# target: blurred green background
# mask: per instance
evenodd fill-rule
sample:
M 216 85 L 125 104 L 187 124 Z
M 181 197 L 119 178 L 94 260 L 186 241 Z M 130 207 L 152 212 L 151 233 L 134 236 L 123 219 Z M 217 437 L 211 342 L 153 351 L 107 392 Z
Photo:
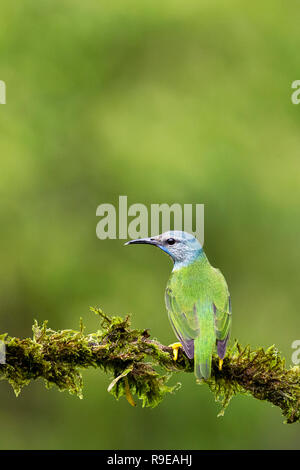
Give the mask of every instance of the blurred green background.
M 300 77 L 298 2 L 258 2 L 177 0 L 155 1 L 44 0 L 2 1 L 0 9 L 0 78 L 7 84 L 7 105 L 0 105 L 0 215 L 1 219 L 0 270 L 0 331 L 15 336 L 30 336 L 33 319 L 48 319 L 51 329 L 78 328 L 80 316 L 90 332 L 98 329 L 98 320 L 89 310 L 89 306 L 100 306 L 108 313 L 124 315 L 131 312 L 134 327 L 149 328 L 153 336 L 168 344 L 175 340 L 164 307 L 164 290 L 172 265 L 167 256 L 148 247 L 124 248 L 122 239 L 101 241 L 96 238 L 96 207 L 102 203 L 117 204 L 119 195 L 128 195 L 128 203 L 205 203 L 205 249 L 211 263 L 222 270 L 231 290 L 233 310 L 233 338 L 255 347 L 276 344 L 291 365 L 291 342 L 300 337 L 299 242 L 300 107 L 291 103 L 291 83 Z M 84 400 L 56 390 L 46 390 L 41 380 L 28 385 L 17 400 L 7 382 L 0 382 L 0 448 L 5 449 L 96 449 L 160 448 L 180 449 L 299 448 L 299 425 L 285 425 L 279 409 L 248 397 L 234 397 L 223 418 L 216 418 L 219 408 L 206 386 L 196 386 L 193 374 L 177 374 L 170 382 L 182 381 L 182 388 L 174 395 L 168 396 L 157 409 L 131 408 L 124 398 L 117 402 L 106 390 L 111 378 L 96 370 L 84 371 Z

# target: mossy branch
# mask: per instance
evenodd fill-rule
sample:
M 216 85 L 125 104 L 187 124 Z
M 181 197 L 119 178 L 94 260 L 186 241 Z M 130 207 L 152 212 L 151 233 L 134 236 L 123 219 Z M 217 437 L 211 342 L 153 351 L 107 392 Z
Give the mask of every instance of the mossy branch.
M 180 385 L 168 386 L 167 381 L 173 373 L 178 371 L 193 372 L 193 362 L 180 350 L 178 360 L 174 362 L 171 348 L 151 339 L 148 330 L 131 329 L 130 318 L 108 317 L 100 309 L 92 309 L 101 318 L 101 328 L 96 333 L 84 334 L 84 327 L 81 321 L 79 331 L 69 330 L 57 331 L 47 328 L 47 321 L 40 327 L 36 321 L 33 327 L 33 338 L 20 339 L 4 335 L 0 336 L 6 347 L 6 364 L 0 364 L 0 379 L 8 380 L 17 396 L 25 385 L 38 378 L 43 378 L 47 388 L 55 384 L 61 391 L 66 390 L 82 398 L 82 388 L 83 384 L 80 369 L 94 367 L 112 373 L 114 378 L 107 390 L 117 398 L 125 395 L 130 404 L 135 405 L 133 398 L 134 394 L 141 400 L 143 405 L 153 407 L 160 403 L 166 394 L 174 392 Z M 228 351 L 224 360 L 222 371 L 219 371 L 217 357 L 213 357 L 211 379 L 205 382 L 222 405 L 220 415 L 222 415 L 231 398 L 237 393 L 248 394 L 259 400 L 265 400 L 281 408 L 288 424 L 300 421 L 300 367 L 294 367 L 286 370 L 284 361 L 275 347 L 253 350 L 247 345 L 244 349 L 236 342 Z

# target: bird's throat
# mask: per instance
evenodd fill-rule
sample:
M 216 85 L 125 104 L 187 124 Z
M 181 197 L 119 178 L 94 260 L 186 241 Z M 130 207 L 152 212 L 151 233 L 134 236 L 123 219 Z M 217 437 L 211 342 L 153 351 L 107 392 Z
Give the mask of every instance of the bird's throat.
M 172 272 L 177 271 L 182 268 L 185 267 L 189 266 L 194 263 L 197 262 L 203 263 L 207 262 L 207 259 L 205 254 L 203 250 L 201 248 L 201 250 L 189 253 L 182 261 L 175 261 L 174 264 Z

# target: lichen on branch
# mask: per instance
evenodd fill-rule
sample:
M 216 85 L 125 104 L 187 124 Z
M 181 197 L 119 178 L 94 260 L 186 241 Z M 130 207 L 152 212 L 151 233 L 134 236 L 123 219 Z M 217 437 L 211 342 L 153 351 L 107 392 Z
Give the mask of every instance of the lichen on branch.
M 33 326 L 33 338 L 22 339 L 10 337 L 6 334 L 0 336 L 6 347 L 6 364 L 0 364 L 0 379 L 7 380 L 12 386 L 17 396 L 25 385 L 38 378 L 44 379 L 46 387 L 56 386 L 62 391 L 66 390 L 82 398 L 83 384 L 81 370 L 90 367 L 99 368 L 112 375 L 113 379 L 107 390 L 118 399 L 124 395 L 131 405 L 135 405 L 134 396 L 141 400 L 143 406 L 153 407 L 159 404 L 166 394 L 175 392 L 179 387 L 178 383 L 172 386 L 166 384 L 175 372 L 193 372 L 193 361 L 188 359 L 181 349 L 177 361 L 173 360 L 172 349 L 150 338 L 148 330 L 135 329 L 131 328 L 130 317 L 110 317 L 97 308 L 91 308 L 99 317 L 101 321 L 99 331 L 85 335 L 82 320 L 78 331 L 72 330 L 55 331 L 47 327 L 46 321 L 40 327 L 36 321 Z M 280 408 L 288 424 L 300 421 L 300 370 L 298 366 L 288 369 L 275 346 L 271 346 L 266 351 L 262 348 L 252 351 L 249 345 L 243 348 L 237 342 L 227 352 L 221 372 L 219 371 L 217 357 L 213 357 L 211 379 L 200 382 L 207 385 L 221 404 L 221 416 L 234 394 L 248 394 L 259 400 L 266 400 Z

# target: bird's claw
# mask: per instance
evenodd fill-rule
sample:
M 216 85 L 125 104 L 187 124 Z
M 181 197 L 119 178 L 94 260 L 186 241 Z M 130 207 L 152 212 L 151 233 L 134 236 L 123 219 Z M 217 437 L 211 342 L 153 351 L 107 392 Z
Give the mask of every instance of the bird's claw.
M 178 356 L 178 352 L 179 348 L 182 348 L 182 344 L 178 342 L 176 343 L 170 344 L 169 347 L 171 347 L 173 350 L 173 357 L 174 361 L 177 361 Z

